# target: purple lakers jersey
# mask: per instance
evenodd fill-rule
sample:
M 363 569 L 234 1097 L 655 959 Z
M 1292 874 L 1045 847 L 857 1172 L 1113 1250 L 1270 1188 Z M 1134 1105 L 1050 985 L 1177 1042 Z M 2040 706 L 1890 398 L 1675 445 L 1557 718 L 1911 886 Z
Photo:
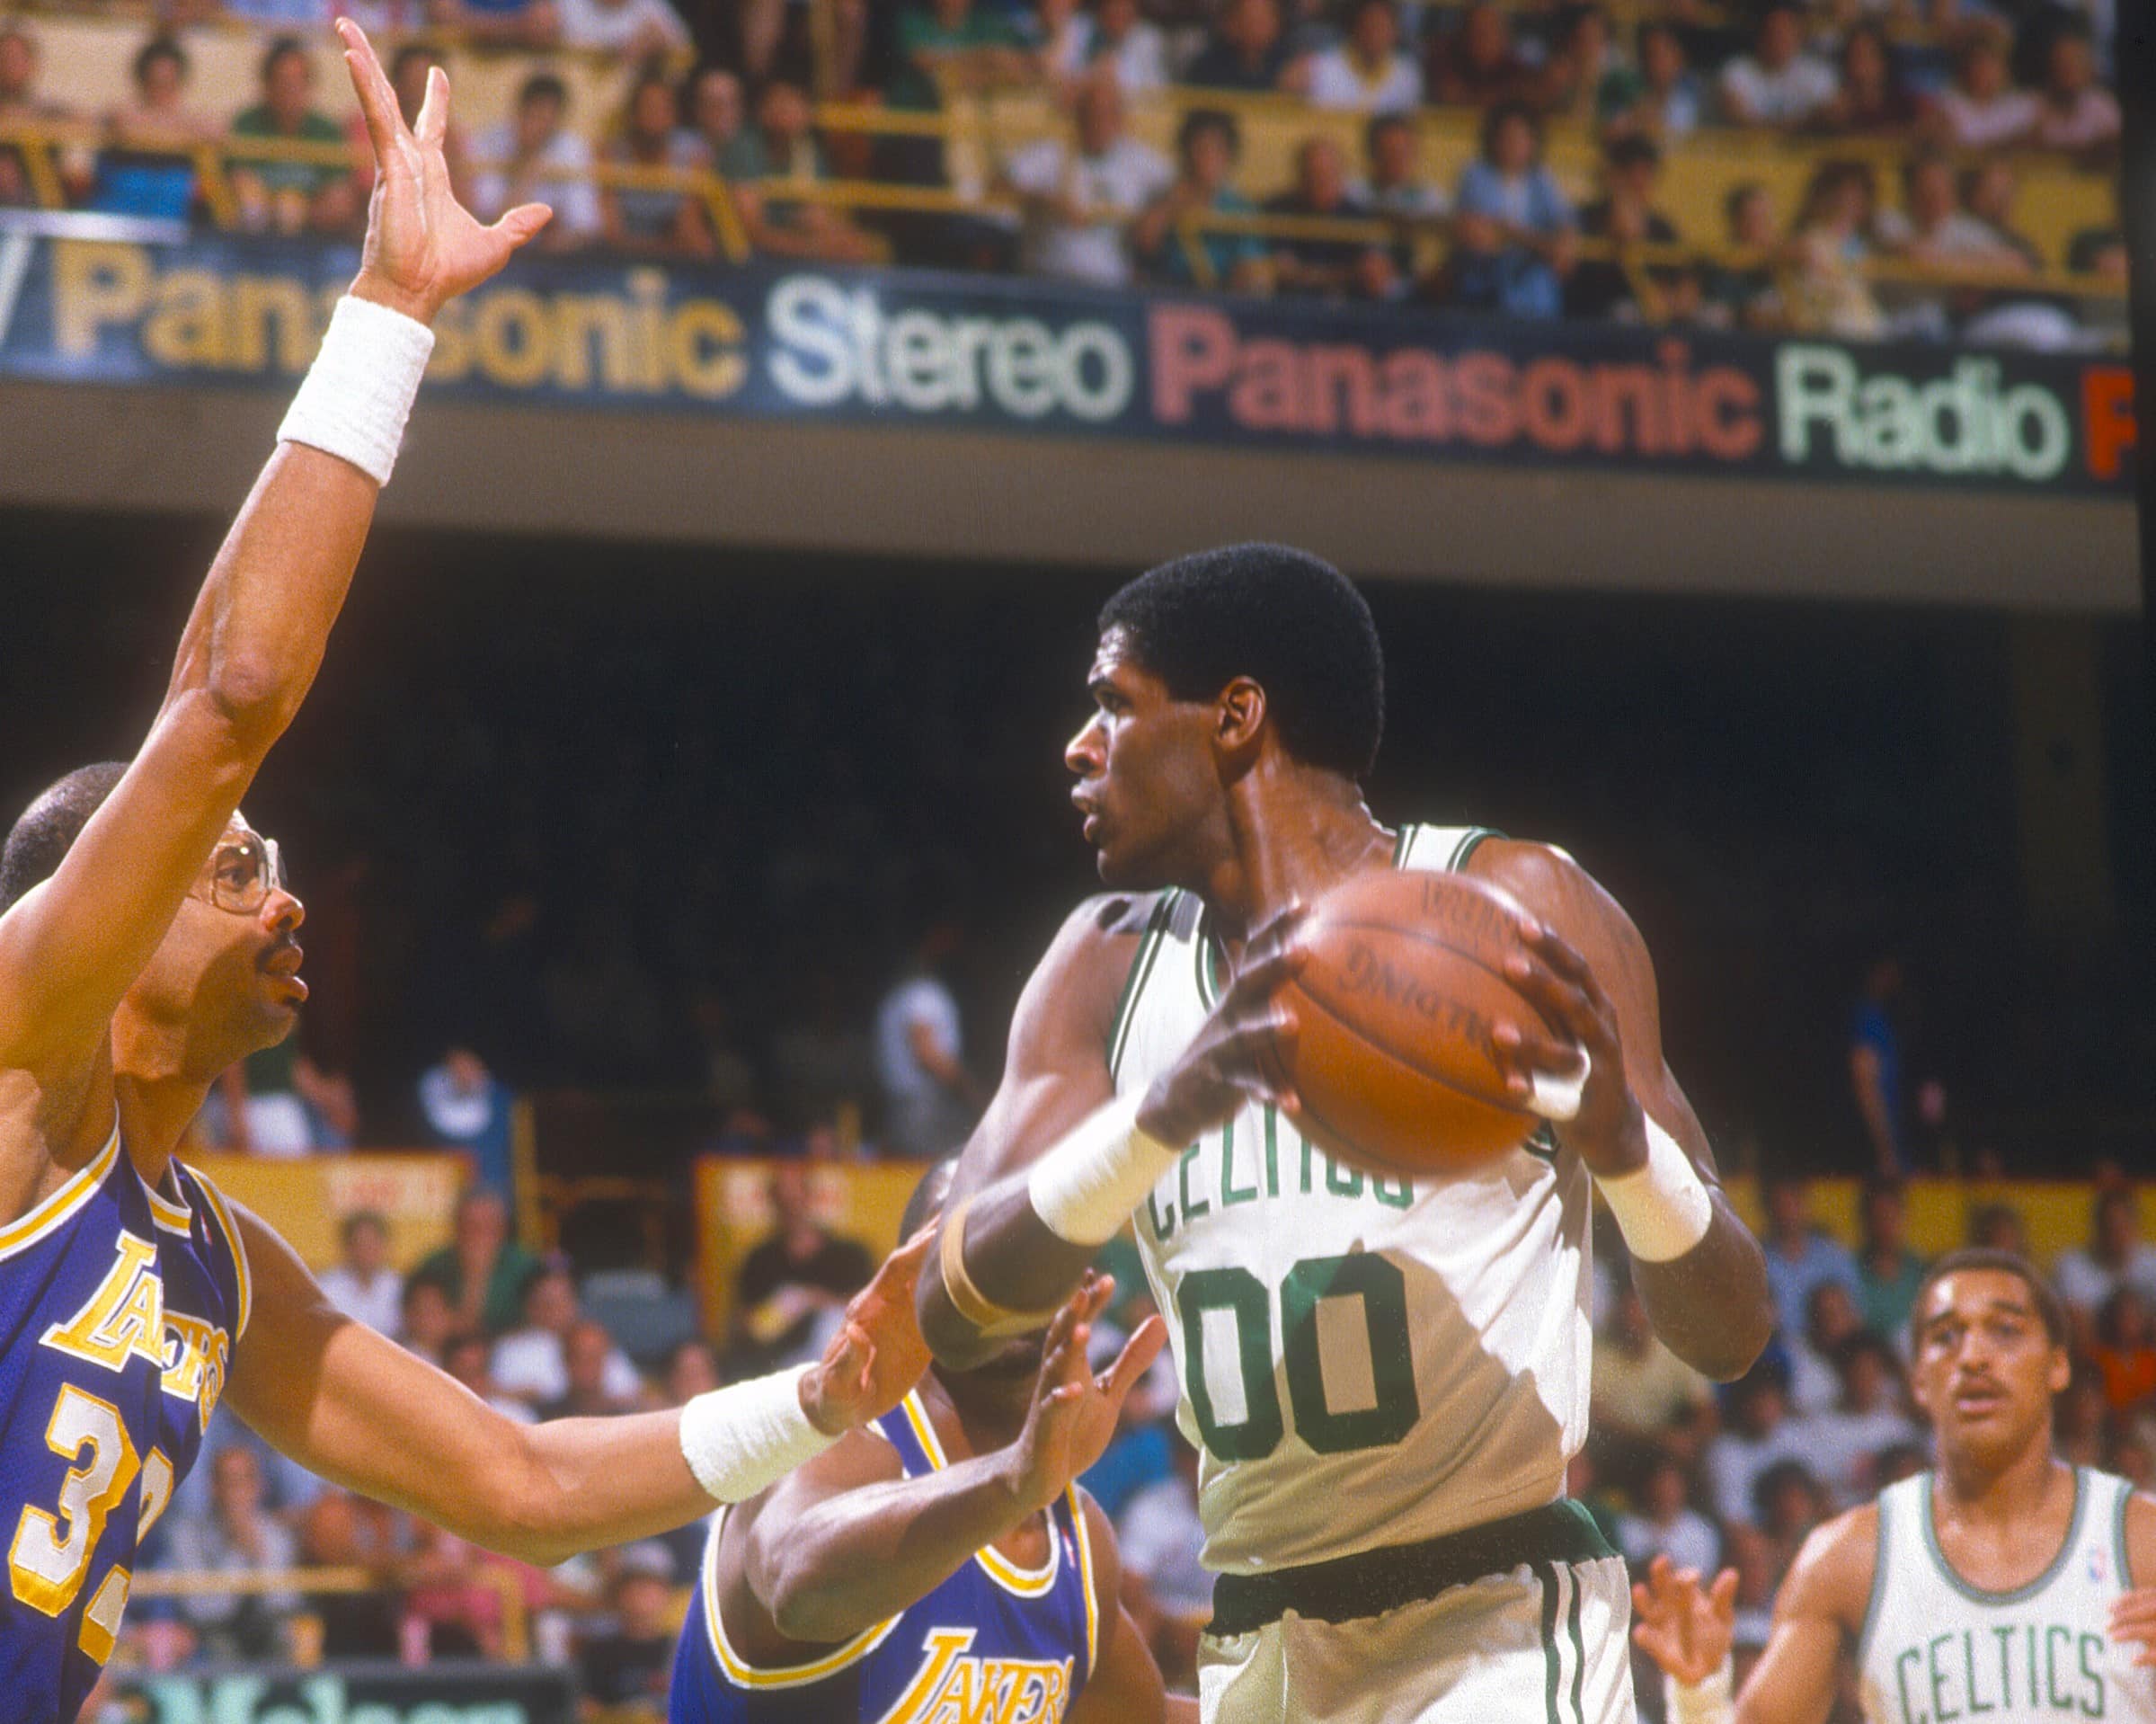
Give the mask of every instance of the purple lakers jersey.
M 1085 1518 L 1072 1489 L 1051 1507 L 1050 1552 L 1043 1567 L 1029 1573 L 992 1549 L 984 1549 L 917 1603 L 815 1659 L 779 1669 L 752 1666 L 730 1646 L 717 1606 L 716 1559 L 720 1531 L 714 1524 L 677 1657 L 670 1699 L 670 1724 L 955 1724 L 958 1720 L 992 1719 L 1002 1724 L 1059 1724 L 1091 1674 L 1098 1632 L 1093 1570 Z M 945 1466 L 945 1453 L 916 1393 L 870 1427 L 892 1444 L 909 1479 Z
M 0 1691 L 8 1720 L 40 1724 L 73 1720 L 112 1648 L 126 1605 L 136 1551 L 195 1459 L 249 1312 L 249 1275 L 231 1212 L 204 1179 L 173 1161 L 163 1191 L 146 1183 L 122 1149 L 117 1127 L 99 1156 L 36 1208 L 0 1231 L 0 1533 L 8 1538 L 8 1586 L 0 1591 Z

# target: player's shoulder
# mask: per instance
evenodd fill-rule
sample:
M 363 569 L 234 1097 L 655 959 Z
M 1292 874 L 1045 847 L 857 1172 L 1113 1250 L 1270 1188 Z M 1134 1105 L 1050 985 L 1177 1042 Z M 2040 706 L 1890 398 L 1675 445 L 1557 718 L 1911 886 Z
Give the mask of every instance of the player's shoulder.
M 1112 1016 L 1141 947 L 1172 920 L 1179 893 L 1103 893 L 1085 899 L 1068 914 L 1034 973 L 1027 992 L 1044 1001 L 1053 1001 L 1060 1011 L 1072 1011 L 1105 1021 Z
M 1780 1614 L 1833 1619 L 1853 1635 L 1860 1631 L 1870 1609 L 1880 1555 L 1881 1507 L 1876 1499 L 1850 1509 L 1818 1526 L 1806 1538 L 1784 1581 L 1779 1605 Z
M 2123 1490 L 2122 1529 L 2125 1572 L 2120 1578 L 2126 1586 L 2156 1585 L 2156 1495 L 2128 1486 Z
M 1548 842 L 1494 836 L 1477 845 L 1462 865 L 1463 872 L 1509 894 L 1551 928 L 1584 949 L 1610 944 L 1644 955 L 1645 945 L 1633 921 L 1619 901 L 1565 849 Z

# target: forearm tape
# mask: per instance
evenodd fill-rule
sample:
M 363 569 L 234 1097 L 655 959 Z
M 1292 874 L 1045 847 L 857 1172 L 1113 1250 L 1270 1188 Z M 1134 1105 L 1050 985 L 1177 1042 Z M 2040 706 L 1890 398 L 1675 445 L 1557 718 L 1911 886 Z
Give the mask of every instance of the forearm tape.
M 696 1396 L 682 1409 L 679 1434 L 683 1455 L 698 1483 L 716 1502 L 735 1503 L 755 1495 L 799 1465 L 819 1454 L 838 1439 L 816 1429 L 800 1405 L 800 1382 L 809 1366 L 799 1366 Z
M 1649 1151 L 1646 1167 L 1598 1182 L 1633 1257 L 1645 1262 L 1667 1262 L 1685 1255 L 1699 1244 L 1712 1225 L 1714 1211 L 1711 1195 L 1687 1153 L 1649 1115 L 1644 1119 Z
M 1733 1663 L 1726 1656 L 1718 1669 L 1698 1684 L 1683 1685 L 1665 1673 L 1664 1682 L 1666 1724 L 1732 1724 L 1735 1715 Z

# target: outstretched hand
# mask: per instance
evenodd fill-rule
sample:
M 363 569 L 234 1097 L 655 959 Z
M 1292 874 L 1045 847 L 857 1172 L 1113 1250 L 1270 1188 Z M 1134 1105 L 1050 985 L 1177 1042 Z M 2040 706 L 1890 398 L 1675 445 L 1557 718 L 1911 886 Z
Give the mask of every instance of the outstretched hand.
M 514 251 L 539 232 L 552 215 L 548 206 L 534 203 L 513 208 L 491 226 L 482 224 L 456 200 L 442 148 L 449 114 L 449 84 L 439 66 L 430 71 L 424 101 L 415 124 L 406 125 L 391 85 L 364 33 L 347 17 L 335 23 L 377 166 L 359 271 L 351 291 L 427 324 L 446 303 L 496 273 Z
M 1646 1581 L 1633 1585 L 1634 1640 L 1670 1676 L 1681 1685 L 1693 1686 L 1713 1675 L 1729 1655 L 1734 1638 L 1735 1594 L 1738 1579 L 1735 1570 L 1723 1569 L 1709 1589 L 1702 1590 L 1699 1574 L 1691 1568 L 1677 1569 L 1664 1554 L 1653 1559 Z
M 915 1296 L 919 1270 L 935 1237 L 934 1224 L 920 1229 L 888 1257 L 867 1285 L 848 1302 L 841 1325 L 819 1361 L 802 1378 L 800 1394 L 803 1412 L 819 1430 L 830 1436 L 863 1425 L 896 1407 L 924 1373 L 930 1358 L 916 1317 Z
M 1060 1308 L 1046 1331 L 1042 1362 L 1025 1425 L 1008 1452 L 1015 1471 L 1014 1487 L 1028 1513 L 1046 1506 L 1101 1456 L 1115 1429 L 1125 1400 L 1165 1346 L 1167 1328 L 1157 1313 L 1141 1323 L 1107 1370 L 1095 1375 L 1087 1362 L 1090 1325 L 1113 1293 L 1114 1278 L 1087 1271 L 1078 1289 Z

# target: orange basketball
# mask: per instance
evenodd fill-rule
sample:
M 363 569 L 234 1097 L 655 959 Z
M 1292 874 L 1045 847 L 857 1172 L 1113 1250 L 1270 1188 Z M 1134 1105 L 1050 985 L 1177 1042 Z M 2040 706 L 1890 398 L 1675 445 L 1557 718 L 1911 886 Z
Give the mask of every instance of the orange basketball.
M 1540 1122 L 1508 1095 L 1495 1059 L 1494 1031 L 1500 1022 L 1546 1032 L 1540 1014 L 1512 989 L 1503 973 L 1504 959 L 1518 946 L 1521 907 L 1504 893 L 1458 874 L 1387 870 L 1355 875 L 1311 906 L 1301 938 L 1309 957 L 1277 996 L 1300 1025 L 1285 1072 L 1301 1103 L 1301 1130 L 1334 1158 L 1380 1174 L 1424 1175 L 1468 1169 L 1513 1151 Z

